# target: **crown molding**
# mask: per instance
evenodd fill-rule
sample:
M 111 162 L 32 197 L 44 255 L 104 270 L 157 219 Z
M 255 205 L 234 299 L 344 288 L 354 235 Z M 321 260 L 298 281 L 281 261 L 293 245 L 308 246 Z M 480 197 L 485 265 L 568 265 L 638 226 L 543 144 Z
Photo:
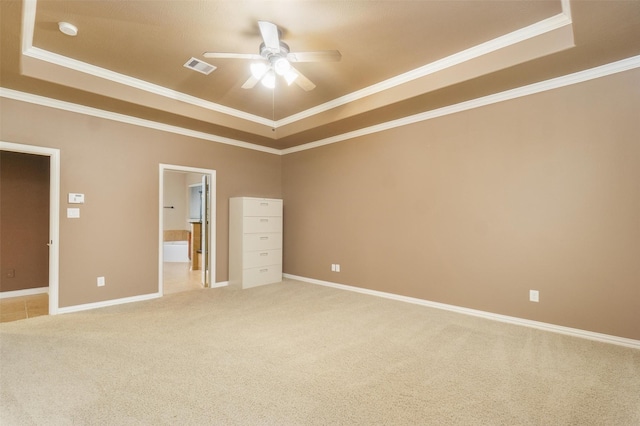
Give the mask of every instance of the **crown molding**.
M 62 110 L 105 119 L 152 129 L 181 135 L 228 145 L 259 151 L 271 154 L 281 155 L 281 150 L 262 146 L 242 141 L 188 129 L 112 112 L 36 95 L 0 87 L 0 98 L 5 98 Z
M 572 21 L 572 17 L 570 3 L 571 0 L 561 0 L 561 4 L 562 12 L 566 17 Z
M 335 136 L 282 150 L 282 154 L 285 155 L 339 142 L 358 137 L 380 132 L 407 125 L 493 104 L 568 86 L 630 70 L 640 67 L 640 55 L 587 70 L 498 93 L 425 112 Z
M 278 155 L 286 155 L 352 139 L 358 137 L 380 132 L 464 111 L 572 85 L 630 70 L 640 68 L 640 55 L 612 63 L 545 81 L 495 94 L 395 120 L 376 125 L 298 146 L 281 150 L 183 128 L 169 125 L 80 105 L 4 88 L 0 88 L 0 97 L 92 116 L 205 140 Z
M 459 52 L 426 65 L 341 97 L 277 121 L 274 128 L 278 128 L 295 122 L 350 103 L 412 81 L 461 64 L 499 50 L 548 33 L 572 24 L 571 17 L 564 12 L 528 26 Z
M 35 29 L 35 20 L 36 12 L 37 0 L 23 0 L 23 4 L 21 40 L 22 52 L 24 52 L 31 48 L 33 44 L 33 37 Z
M 208 101 L 135 78 L 96 66 L 32 46 L 23 52 L 23 55 L 90 75 L 151 93 L 170 99 L 190 104 L 205 109 L 217 112 L 266 126 L 273 127 L 274 121 Z

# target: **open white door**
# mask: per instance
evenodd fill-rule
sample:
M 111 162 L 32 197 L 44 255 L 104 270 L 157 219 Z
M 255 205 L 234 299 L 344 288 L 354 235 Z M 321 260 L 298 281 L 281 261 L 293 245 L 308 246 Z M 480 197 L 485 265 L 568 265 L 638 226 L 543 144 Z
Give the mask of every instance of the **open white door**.
M 165 164 L 159 164 L 159 177 L 160 181 L 159 190 L 159 232 L 158 236 L 159 244 L 159 262 L 158 266 L 159 278 L 159 282 L 158 289 L 160 294 L 164 294 L 163 277 L 163 238 L 164 208 L 165 204 L 164 195 L 164 175 L 165 171 L 173 171 L 189 173 L 194 173 L 202 175 L 201 214 L 201 234 L 202 268 L 201 282 L 204 287 L 209 288 L 213 287 L 211 283 L 211 278 L 215 279 L 216 264 L 215 263 L 215 244 L 216 202 L 215 198 L 216 190 L 216 170 Z
M 201 231 L 202 269 L 202 283 L 205 288 L 210 288 L 210 275 L 209 270 L 210 266 L 209 257 L 210 257 L 209 248 L 210 243 L 209 238 L 210 233 L 209 230 L 210 225 L 209 221 L 210 203 L 211 198 L 210 189 L 210 176 L 205 173 L 202 177 L 201 206 L 201 219 L 202 217 Z

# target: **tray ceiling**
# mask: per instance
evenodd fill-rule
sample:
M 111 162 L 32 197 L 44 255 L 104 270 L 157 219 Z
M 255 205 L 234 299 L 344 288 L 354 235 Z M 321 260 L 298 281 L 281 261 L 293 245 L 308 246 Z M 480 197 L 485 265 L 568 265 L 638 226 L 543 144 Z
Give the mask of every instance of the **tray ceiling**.
M 640 54 L 640 2 L 634 1 L 462 1 L 192 1 L 124 1 L 2 0 L 2 87 L 279 149 L 287 148 L 475 98 L 552 78 Z M 299 63 L 295 66 L 317 85 L 310 92 L 280 82 L 273 91 L 259 85 L 249 90 L 240 88 L 249 76 L 250 60 L 206 59 L 201 55 L 206 51 L 256 53 L 261 40 L 257 20 L 273 21 L 282 31 L 281 39 L 294 51 L 337 49 L 343 54 L 341 62 Z M 207 76 L 183 66 L 192 56 L 217 67 Z M 58 29 L 58 22 L 70 22 L 79 29 L 76 37 L 65 36 Z

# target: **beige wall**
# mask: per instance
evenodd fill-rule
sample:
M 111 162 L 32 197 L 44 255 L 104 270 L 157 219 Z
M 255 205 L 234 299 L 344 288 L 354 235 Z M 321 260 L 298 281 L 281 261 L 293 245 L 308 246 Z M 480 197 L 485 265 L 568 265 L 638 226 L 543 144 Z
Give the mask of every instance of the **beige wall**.
M 640 69 L 576 85 L 285 156 L 283 160 L 283 188 L 285 211 L 284 270 L 291 274 L 629 338 L 640 338 Z M 528 302 L 529 289 L 540 290 L 540 303 Z M 339 274 L 330 270 L 331 263 L 341 264 Z
M 216 170 L 217 186 L 216 260 L 217 264 L 216 281 L 227 281 L 228 272 L 228 198 L 234 196 L 281 197 L 281 156 L 243 149 L 102 119 L 0 98 L 0 141 L 56 148 L 60 149 L 61 177 L 60 262 L 59 291 L 60 307 L 64 307 L 153 293 L 158 291 L 159 177 L 159 163 L 171 164 Z M 67 197 L 68 192 L 85 193 L 80 219 L 66 219 Z M 106 276 L 106 285 L 98 288 L 95 281 L 98 276 Z
M 0 292 L 48 287 L 49 283 L 48 243 L 49 239 L 49 158 L 35 155 L 2 151 L 0 157 Z
M 158 290 L 158 163 L 217 169 L 217 282 L 227 280 L 228 198 L 232 196 L 284 197 L 284 269 L 286 273 L 640 340 L 640 119 L 640 70 L 636 70 L 282 157 L 0 98 L 2 141 L 61 148 L 61 212 L 66 211 L 66 193 L 81 192 L 87 197 L 79 220 L 61 218 L 60 253 L 60 307 L 152 293 Z M 540 303 L 528 302 L 528 289 L 540 290 Z M 96 276 L 106 276 L 107 286 L 96 288 Z M 341 263 L 341 273 L 330 272 L 330 263 Z

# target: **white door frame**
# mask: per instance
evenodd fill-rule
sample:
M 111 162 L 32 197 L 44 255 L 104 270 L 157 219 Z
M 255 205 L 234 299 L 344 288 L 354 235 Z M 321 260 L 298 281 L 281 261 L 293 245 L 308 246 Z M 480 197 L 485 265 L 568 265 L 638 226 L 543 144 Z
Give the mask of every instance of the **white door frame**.
M 215 260 L 216 258 L 216 170 L 166 164 L 160 163 L 159 168 L 159 241 L 158 245 L 159 249 L 159 259 L 158 270 L 159 276 L 158 293 L 163 296 L 163 247 L 164 201 L 164 171 L 179 171 L 183 172 L 204 174 L 209 176 L 210 183 L 208 196 L 210 201 L 209 210 L 209 243 L 207 255 L 209 262 L 209 280 L 210 284 L 209 288 L 215 288 L 216 266 Z
M 46 156 L 50 157 L 50 179 L 49 184 L 50 188 L 49 197 L 49 270 L 49 315 L 57 315 L 59 306 L 59 246 L 60 208 L 60 150 L 58 149 L 13 143 L 0 141 L 0 150 Z

